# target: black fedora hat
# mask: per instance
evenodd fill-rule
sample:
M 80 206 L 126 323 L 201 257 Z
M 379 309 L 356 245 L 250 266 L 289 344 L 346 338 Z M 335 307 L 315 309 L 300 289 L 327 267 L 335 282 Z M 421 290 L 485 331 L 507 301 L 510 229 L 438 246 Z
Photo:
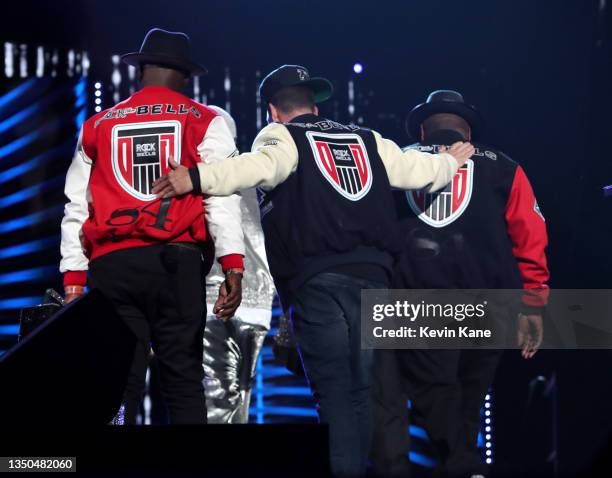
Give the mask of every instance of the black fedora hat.
M 469 124 L 472 131 L 472 138 L 477 137 L 482 131 L 484 124 L 483 118 L 474 106 L 470 105 L 465 102 L 463 97 L 459 92 L 451 90 L 436 90 L 429 95 L 425 103 L 418 104 L 408 115 L 406 122 L 406 128 L 408 133 L 415 139 L 419 139 L 419 131 L 421 123 L 432 115 L 438 113 L 448 113 L 455 114 L 463 118 Z
M 183 71 L 191 75 L 202 75 L 207 73 L 206 68 L 192 61 L 190 49 L 190 40 L 188 36 L 181 32 L 170 32 L 158 28 L 154 28 L 147 33 L 141 47 L 139 52 L 134 52 L 122 55 L 122 60 L 126 63 L 133 66 L 139 66 L 145 64 L 150 64 L 163 66 Z
M 311 78 L 309 72 L 305 67 L 297 65 L 283 65 L 270 73 L 263 79 L 259 89 L 261 97 L 267 104 L 277 92 L 284 88 L 294 86 L 303 86 L 307 87 L 313 91 L 315 103 L 320 103 L 330 98 L 333 93 L 333 85 L 328 79 L 316 77 Z

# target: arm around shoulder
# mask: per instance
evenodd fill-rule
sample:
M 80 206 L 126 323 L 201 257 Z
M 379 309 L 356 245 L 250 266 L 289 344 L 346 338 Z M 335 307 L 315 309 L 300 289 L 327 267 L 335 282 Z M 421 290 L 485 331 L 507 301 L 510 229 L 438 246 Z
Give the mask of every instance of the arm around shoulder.
M 244 153 L 225 161 L 208 164 L 202 163 L 198 165 L 202 193 L 213 195 L 229 195 L 238 191 L 254 187 L 272 188 L 284 181 L 297 168 L 298 151 L 291 135 L 284 125 L 274 123 L 267 126 L 259 133 L 254 142 L 251 153 Z
M 402 189 L 426 189 L 431 192 L 441 189 L 449 183 L 459 168 L 459 164 L 453 156 L 445 153 L 439 154 L 432 154 L 414 150 L 403 151 L 395 142 L 384 138 L 377 132 L 373 132 L 375 137 L 379 154 L 386 169 L 391 186 Z

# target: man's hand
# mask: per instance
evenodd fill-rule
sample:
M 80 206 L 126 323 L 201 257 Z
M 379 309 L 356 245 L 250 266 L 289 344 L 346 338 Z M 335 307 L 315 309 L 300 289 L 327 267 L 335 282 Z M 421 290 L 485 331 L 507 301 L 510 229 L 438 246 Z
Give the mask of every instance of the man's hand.
M 172 170 L 170 172 L 153 182 L 152 192 L 161 198 L 168 198 L 185 194 L 191 192 L 194 188 L 190 177 L 188 168 L 180 165 L 171 157 L 169 159 L 169 164 Z
M 518 346 L 521 347 L 521 354 L 523 358 L 528 359 L 532 358 L 542 344 L 543 334 L 543 325 L 542 316 L 539 314 L 531 314 L 529 315 L 519 314 L 518 319 L 518 325 L 517 336 Z
M 467 142 L 455 142 L 449 149 L 442 145 L 437 152 L 446 153 L 452 155 L 456 160 L 460 166 L 466 163 L 469 158 L 475 153 L 475 148 L 471 143 Z
M 213 308 L 213 313 L 221 320 L 226 321 L 230 319 L 235 313 L 241 302 L 242 294 L 242 274 L 231 273 L 226 275 L 226 279 L 220 286 L 218 298 Z

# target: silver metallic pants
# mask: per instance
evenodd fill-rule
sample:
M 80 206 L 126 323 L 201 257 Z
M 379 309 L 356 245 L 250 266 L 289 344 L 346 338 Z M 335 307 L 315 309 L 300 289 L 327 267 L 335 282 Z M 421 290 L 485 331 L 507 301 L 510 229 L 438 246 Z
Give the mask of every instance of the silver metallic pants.
M 204 352 L 203 356 L 204 376 L 204 384 L 206 399 L 208 423 L 221 424 L 233 424 L 248 423 L 250 398 L 256 370 L 257 360 L 263 344 L 267 331 L 264 327 L 243 322 L 235 316 L 225 323 L 210 314 L 207 319 L 204 337 Z

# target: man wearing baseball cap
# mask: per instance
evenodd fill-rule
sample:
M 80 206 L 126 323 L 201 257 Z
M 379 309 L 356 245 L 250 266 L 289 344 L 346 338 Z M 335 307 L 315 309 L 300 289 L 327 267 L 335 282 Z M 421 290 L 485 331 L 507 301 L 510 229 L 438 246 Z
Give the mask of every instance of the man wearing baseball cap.
M 395 270 L 393 286 L 399 289 L 525 289 L 522 308 L 518 317 L 490 301 L 496 319 L 504 323 L 518 323 L 518 343 L 524 358 L 532 358 L 542 341 L 542 308 L 546 303 L 549 275 L 545 252 L 547 241 L 546 224 L 523 168 L 499 150 L 477 143 L 474 155 L 462 166 L 448 186 L 436 194 L 421 190 L 395 194 L 404 252 Z M 377 470 L 384 476 L 409 476 L 408 454 L 409 450 L 407 398 L 412 401 L 410 416 L 419 416 L 433 446 L 438 469 L 447 477 L 484 476 L 487 471 L 477 447 L 481 407 L 493 379 L 501 351 L 481 349 L 464 350 L 377 350 L 374 395 L 376 424 L 373 457 Z M 480 139 L 484 122 L 477 109 L 465 102 L 461 94 L 450 89 L 431 92 L 426 102 L 415 107 L 408 116 L 407 129 L 411 137 L 420 140 L 406 149 L 434 152 L 458 141 Z
M 329 425 L 331 468 L 336 476 L 358 476 L 364 473 L 371 435 L 370 394 L 372 352 L 360 348 L 360 293 L 362 289 L 388 287 L 396 248 L 394 230 L 396 221 L 391 188 L 425 188 L 431 191 L 444 187 L 463 163 L 473 154 L 473 146 L 461 141 L 436 156 L 413 150 L 404 153 L 396 144 L 372 131 L 352 125 L 345 125 L 319 116 L 317 104 L 331 97 L 333 88 L 325 78 L 312 78 L 304 66 L 284 65 L 270 73 L 261 83 L 260 92 L 272 122 L 256 136 L 252 151 L 206 168 L 178 168 L 155 183 L 154 192 L 165 198 L 196 191 L 213 195 L 225 195 L 257 185 L 265 192 L 260 205 L 269 266 L 284 308 L 290 310 L 296 339 L 312 390 L 319 403 L 320 421 Z
M 213 312 L 227 319 L 232 316 L 240 301 L 244 249 L 239 197 L 205 198 L 194 193 L 171 199 L 159 199 L 151 190 L 153 181 L 179 163 L 192 167 L 197 163 L 222 159 L 232 155 L 236 149 L 233 138 L 224 121 L 216 112 L 182 95 L 191 75 L 202 74 L 207 71 L 191 59 L 189 38 L 183 33 L 153 29 L 146 35 L 140 51 L 123 56 L 125 62 L 139 68 L 141 89 L 122 102 L 93 116 L 84 123 L 74 158 L 67 174 L 65 191 L 68 198 L 62 223 L 60 271 L 64 273 L 66 300 L 71 301 L 82 295 L 87 282 L 110 299 L 119 315 L 137 336 L 138 340 L 124 398 L 124 422 L 134 424 L 144 388 L 147 362 L 151 345 L 159 361 L 162 389 L 172 423 L 205 423 L 206 415 L 203 386 L 202 355 L 205 310 L 202 247 L 208 241 L 213 240 L 225 277 Z

